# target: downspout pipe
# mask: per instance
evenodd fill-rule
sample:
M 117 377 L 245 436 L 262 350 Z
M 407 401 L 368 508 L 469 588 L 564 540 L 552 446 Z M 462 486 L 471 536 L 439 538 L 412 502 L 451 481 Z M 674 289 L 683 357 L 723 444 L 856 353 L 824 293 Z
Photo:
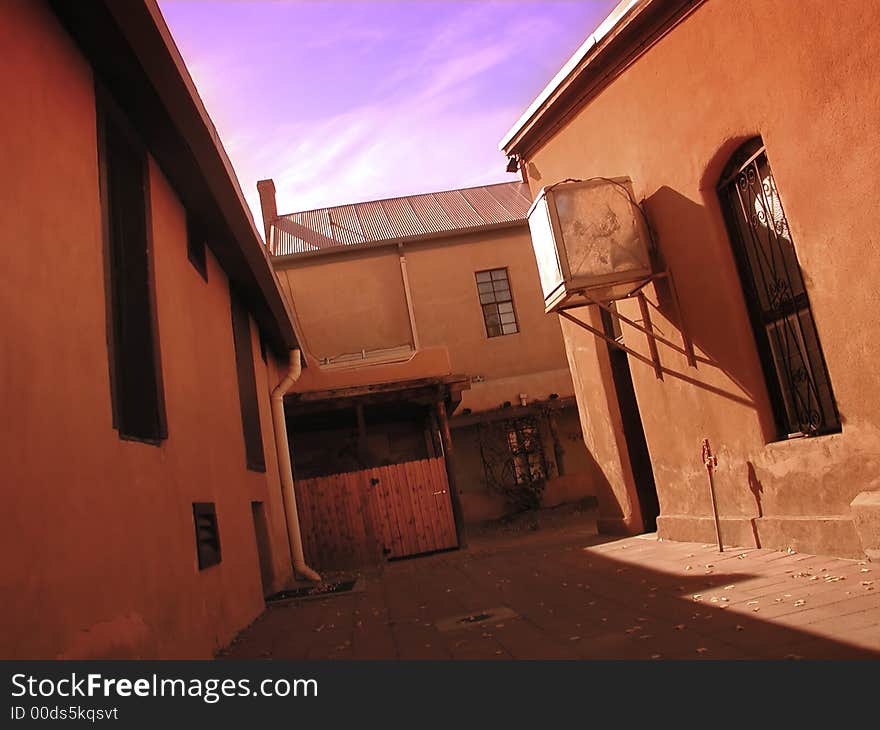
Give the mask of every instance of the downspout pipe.
M 302 369 L 301 353 L 298 348 L 290 351 L 290 368 L 284 377 L 271 394 L 271 407 L 281 483 L 289 546 L 295 574 L 311 581 L 320 582 L 322 577 L 305 563 L 296 501 L 292 468 L 286 422 L 284 412 L 284 397 L 293 384 L 300 377 Z

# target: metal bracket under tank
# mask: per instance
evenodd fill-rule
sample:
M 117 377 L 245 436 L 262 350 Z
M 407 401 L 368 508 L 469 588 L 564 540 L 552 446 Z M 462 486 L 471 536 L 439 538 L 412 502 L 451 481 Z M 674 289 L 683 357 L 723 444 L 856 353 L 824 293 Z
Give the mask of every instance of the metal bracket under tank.
M 633 282 L 633 287 L 629 292 L 614 301 L 632 298 L 638 299 L 642 320 L 642 325 L 621 314 L 607 303 L 591 297 L 588 290 L 582 289 L 572 291 L 551 310 L 564 318 L 587 330 L 599 338 L 624 351 L 653 368 L 657 378 L 662 380 L 664 369 L 661 363 L 657 346 L 658 341 L 664 344 L 685 356 L 690 367 L 696 367 L 696 359 L 692 343 L 685 326 L 675 285 L 670 271 L 666 270 Z M 587 306 L 595 305 L 617 319 L 646 334 L 651 358 L 645 356 L 583 321 L 570 314 L 568 310 L 584 306 L 583 300 L 587 300 Z M 644 287 L 659 279 L 666 278 L 679 322 L 682 341 L 681 346 L 654 332 L 647 301 L 643 292 Z M 582 299 L 576 303 L 570 300 L 576 296 Z

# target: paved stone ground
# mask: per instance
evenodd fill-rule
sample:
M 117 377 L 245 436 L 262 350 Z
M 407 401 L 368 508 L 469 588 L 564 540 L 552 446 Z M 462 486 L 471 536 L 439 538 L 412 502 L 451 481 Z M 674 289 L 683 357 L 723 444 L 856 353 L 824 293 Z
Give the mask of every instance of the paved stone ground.
M 320 659 L 828 659 L 855 658 L 880 659 L 880 590 L 874 590 L 880 567 L 875 563 L 766 550 L 731 548 L 720 554 L 714 545 L 660 541 L 654 535 L 611 540 L 596 535 L 592 521 L 581 517 L 579 522 L 517 534 L 493 534 L 474 537 L 466 550 L 392 563 L 364 574 L 364 591 L 273 606 L 219 655 L 234 658 Z M 512 616 L 458 625 L 454 619 L 502 608 Z

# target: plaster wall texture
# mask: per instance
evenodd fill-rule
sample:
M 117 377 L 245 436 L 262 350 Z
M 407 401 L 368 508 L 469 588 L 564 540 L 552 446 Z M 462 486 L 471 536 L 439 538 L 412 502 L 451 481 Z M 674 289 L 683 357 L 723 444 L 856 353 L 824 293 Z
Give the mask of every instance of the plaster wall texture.
M 862 554 L 850 514 L 850 503 L 880 472 L 880 374 L 874 365 L 879 352 L 875 313 L 879 303 L 878 226 L 867 213 L 873 206 L 873 173 L 880 159 L 876 130 L 880 121 L 880 89 L 875 82 L 880 7 L 870 3 L 841 2 L 830 15 L 821 3 L 777 0 L 717 0 L 705 3 L 591 100 L 527 160 L 532 192 L 567 177 L 629 176 L 654 228 L 658 248 L 674 276 L 682 306 L 682 317 L 699 355 L 714 362 L 689 369 L 683 357 L 660 344 L 663 364 L 697 383 L 668 376 L 658 381 L 649 367 L 632 359 L 633 377 L 659 492 L 661 537 L 712 540 L 708 485 L 700 454 L 701 439 L 708 436 L 720 459 L 716 479 L 720 514 L 729 522 L 731 539 L 751 545 L 756 536 L 762 545 L 852 556 Z M 776 442 L 766 388 L 716 190 L 723 167 L 741 144 L 758 134 L 763 138 L 797 251 L 843 423 L 841 434 Z M 563 328 L 587 445 L 608 477 L 604 511 L 619 508 L 626 521 L 638 523 L 634 489 L 622 463 L 617 408 L 606 392 L 607 360 L 590 334 L 566 322 Z M 675 341 L 682 323 L 660 285 L 646 290 L 660 311 L 651 311 L 657 328 Z M 645 337 L 624 325 L 626 345 L 648 354 Z M 621 305 L 622 314 L 639 320 L 635 301 Z
M 158 166 L 148 159 L 153 272 L 168 436 L 159 446 L 120 439 L 112 424 L 106 324 L 104 264 L 98 177 L 94 81 L 90 66 L 43 3 L 13 2 L 3 4 L 0 127 L 7 142 L 0 146 L 0 207 L 15 214 L 4 217 L 4 262 L 0 270 L 0 308 L 4 313 L 4 353 L 0 362 L 0 400 L 5 418 L 0 460 L 4 467 L 0 547 L 5 555 L 0 582 L 0 656 L 7 658 L 206 658 L 264 610 L 251 501 L 264 502 L 269 526 L 273 582 L 278 588 L 291 577 L 268 397 L 284 366 L 261 360 L 255 325 L 251 329 L 267 472 L 247 471 L 239 407 L 227 277 L 209 251 L 207 284 L 187 259 L 185 211 Z M 198 570 L 192 507 L 193 502 L 216 502 L 223 562 L 202 571 Z

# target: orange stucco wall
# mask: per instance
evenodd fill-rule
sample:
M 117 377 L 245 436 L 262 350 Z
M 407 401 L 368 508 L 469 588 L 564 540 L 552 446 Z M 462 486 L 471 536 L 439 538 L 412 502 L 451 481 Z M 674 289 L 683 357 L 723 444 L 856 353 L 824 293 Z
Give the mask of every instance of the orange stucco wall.
M 846 555 L 861 554 L 848 507 L 856 494 L 876 486 L 880 465 L 880 380 L 875 318 L 880 260 L 876 255 L 878 228 L 869 213 L 874 201 L 873 179 L 880 157 L 876 131 L 880 122 L 880 92 L 875 77 L 880 7 L 873 3 L 840 2 L 831 14 L 822 3 L 779 0 L 709 0 L 599 94 L 529 158 L 527 167 L 532 191 L 567 177 L 630 176 L 656 230 L 658 247 L 674 274 L 686 326 L 700 354 L 716 362 L 689 369 L 681 356 L 660 345 L 663 364 L 696 381 L 697 385 L 669 376 L 659 382 L 649 367 L 632 360 L 633 376 L 661 502 L 660 534 L 676 539 L 713 539 L 706 474 L 700 459 L 700 439 L 708 437 L 719 455 L 717 489 L 724 534 L 733 543 L 795 548 Z M 762 135 L 791 228 L 843 422 L 842 434 L 774 443 L 767 394 L 715 188 L 726 161 L 743 140 Z M 613 403 L 607 397 L 605 363 L 588 333 L 566 323 L 564 329 L 587 442 L 608 476 L 609 496 L 625 514 L 635 514 L 631 484 L 621 469 Z M 677 338 L 678 318 L 661 290 L 657 327 Z M 648 353 L 643 336 L 624 327 L 627 345 Z M 620 311 L 638 320 L 638 307 L 628 302 Z
M 16 213 L 5 217 L 0 309 L 4 312 L 4 347 L 0 363 L 0 395 L 5 419 L 0 451 L 4 500 L 0 546 L 4 556 L 0 586 L 0 656 L 5 658 L 100 657 L 207 657 L 264 609 L 250 501 L 264 501 L 271 534 L 274 582 L 278 587 L 289 578 L 289 562 L 267 394 L 279 376 L 275 366 L 264 366 L 252 329 L 267 473 L 247 472 L 238 399 L 227 278 L 209 252 L 207 285 L 187 260 L 185 212 L 158 166 L 149 162 L 152 241 L 158 329 L 169 437 L 159 447 L 120 439 L 112 426 L 105 321 L 105 286 L 98 179 L 93 79 L 89 65 L 43 3 L 19 1 L 3 3 L 0 126 L 8 143 L 0 146 L 0 208 Z M 195 501 L 216 502 L 223 562 L 207 570 L 198 571 L 192 510 Z
M 528 229 L 524 227 L 460 237 L 439 245 L 415 245 L 405 250 L 416 322 L 422 345 L 447 346 L 454 372 L 483 378 L 482 382 L 472 382 L 471 388 L 463 393 L 462 407 L 478 411 L 499 407 L 504 401 L 519 402 L 519 394 L 525 394 L 529 400 L 544 399 L 552 392 L 565 397 L 573 393 L 570 375 L 566 369 L 565 351 L 558 323 L 544 316 L 543 305 Z M 475 280 L 475 272 L 506 267 L 519 328 L 518 334 L 487 338 Z
M 558 319 L 545 316 L 536 266 L 526 225 L 405 245 L 403 249 L 420 349 L 411 360 L 395 364 L 322 368 L 316 359 L 374 348 L 389 348 L 413 342 L 397 247 L 274 261 L 279 278 L 293 303 L 311 365 L 293 389 L 303 391 L 397 379 L 426 377 L 451 373 L 472 378 L 469 390 L 464 390 L 458 413 L 470 408 L 475 413 L 499 408 L 506 400 L 519 406 L 521 393 L 530 401 L 547 399 L 552 392 L 563 398 L 574 392 Z M 456 477 L 466 522 L 473 523 L 501 516 L 509 509 L 502 498 L 487 491 L 475 427 L 454 429 Z M 487 336 L 477 291 L 475 272 L 507 267 L 520 332 L 493 338 Z M 566 477 L 547 486 L 547 505 L 573 501 L 596 493 L 595 480 L 603 478 L 580 439 L 564 443 L 568 453 Z M 563 418 L 575 429 L 577 417 L 573 412 Z M 432 353 L 446 353 L 444 369 L 438 357 L 427 357 Z M 552 449 L 547 433 L 545 451 Z
M 545 426 L 540 432 L 548 478 L 545 482 L 541 500 L 541 507 L 555 507 L 562 504 L 577 502 L 597 494 L 597 481 L 604 478 L 589 452 L 585 449 L 577 408 L 569 408 L 555 412 L 554 418 L 562 456 L 561 475 L 551 435 Z M 469 525 L 499 518 L 511 512 L 511 507 L 502 495 L 487 486 L 481 452 L 479 426 L 458 427 L 452 432 L 456 449 L 455 466 L 456 483 L 459 490 L 465 520 Z M 495 437 L 504 440 L 504 431 L 495 431 Z M 501 423 L 495 422 L 495 429 L 501 428 Z
M 563 397 L 573 393 L 559 324 L 545 315 L 527 228 L 523 227 L 448 238 L 428 243 L 406 245 L 404 251 L 417 331 L 422 349 L 447 348 L 452 373 L 483 377 L 463 394 L 462 407 L 477 411 L 497 407 L 506 400 L 516 403 L 521 392 L 530 400 L 544 398 L 554 392 Z M 317 359 L 342 354 L 411 344 L 412 339 L 398 251 L 393 247 L 295 260 L 275 260 L 276 270 L 293 303 L 308 354 Z M 487 338 L 475 282 L 476 271 L 507 267 L 520 330 L 518 334 Z
M 301 259 L 292 267 L 275 265 L 279 280 L 288 294 L 302 331 L 302 343 L 309 355 L 319 359 L 335 357 L 339 355 L 401 346 L 411 343 L 409 322 L 396 250 L 381 249 L 334 257 L 329 261 L 323 258 Z

